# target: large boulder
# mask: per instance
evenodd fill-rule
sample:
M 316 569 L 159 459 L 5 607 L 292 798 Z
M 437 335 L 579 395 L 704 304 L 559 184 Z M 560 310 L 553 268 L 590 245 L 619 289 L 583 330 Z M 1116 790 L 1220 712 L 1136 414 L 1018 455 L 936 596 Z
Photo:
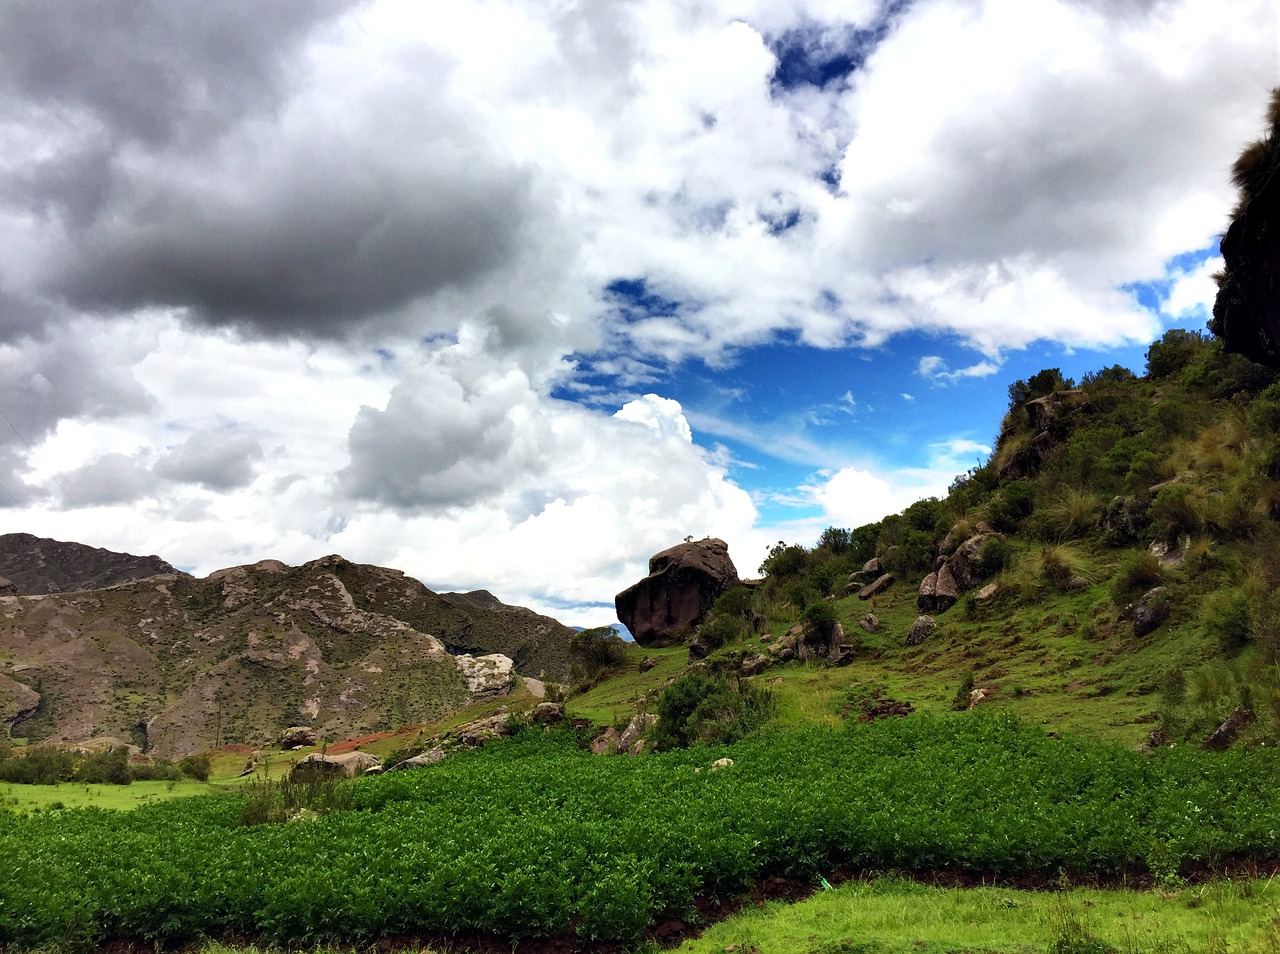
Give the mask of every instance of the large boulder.
M 1150 590 L 1141 597 L 1134 612 L 1133 629 L 1135 637 L 1144 637 L 1155 631 L 1169 616 L 1169 605 L 1166 587 L 1160 586 Z
M 717 598 L 738 582 L 737 570 L 729 557 L 727 543 L 718 539 L 706 539 L 676 545 L 653 556 L 649 562 L 649 576 L 616 595 L 615 604 L 618 618 L 630 631 L 636 643 L 642 646 L 669 646 L 684 640 L 703 619 Z
M 356 751 L 335 755 L 312 753 L 298 762 L 293 770 L 298 773 L 315 772 L 325 776 L 352 778 L 366 773 L 373 769 L 381 769 L 381 763 L 377 757 L 369 753 Z
M 513 660 L 503 654 L 489 654 L 476 657 L 469 654 L 461 654 L 452 658 L 467 683 L 469 692 L 476 699 L 489 698 L 507 695 L 512 691 L 516 683 Z
M 306 726 L 294 726 L 285 729 L 282 733 L 279 744 L 282 751 L 315 745 L 317 740 L 316 730 Z
M 884 573 L 873 582 L 862 588 L 857 595 L 859 599 L 864 600 L 870 599 L 875 596 L 885 591 L 894 581 L 894 576 L 890 573 Z
M 936 627 L 936 622 L 931 616 L 921 615 L 914 621 L 909 630 L 906 639 L 906 646 L 916 646 L 921 644 Z

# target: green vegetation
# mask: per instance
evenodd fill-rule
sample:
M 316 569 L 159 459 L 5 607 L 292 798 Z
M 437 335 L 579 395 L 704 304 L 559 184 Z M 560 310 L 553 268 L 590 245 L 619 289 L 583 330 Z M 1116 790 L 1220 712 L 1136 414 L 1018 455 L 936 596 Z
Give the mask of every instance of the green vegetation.
M 678 947 L 680 954 L 799 952 L 818 954 L 935 954 L 963 951 L 985 954 L 1043 954 L 1047 952 L 1113 951 L 1117 954 L 1184 954 L 1280 951 L 1280 926 L 1276 919 L 1280 888 L 1274 881 L 1222 881 L 1210 885 L 1158 891 L 1070 889 L 1051 892 L 1015 890 L 1004 887 L 938 888 L 895 877 L 848 884 L 793 905 L 774 903 L 749 910 L 709 928 L 703 935 Z
M 1240 859 L 1274 857 L 1280 848 L 1280 753 L 1268 749 L 1215 756 L 1181 747 L 1146 757 L 1111 744 L 1055 739 L 1008 718 L 965 716 L 938 719 L 923 717 L 768 735 L 727 747 L 699 747 L 641 758 L 599 758 L 580 751 L 572 734 L 528 731 L 509 742 L 453 757 L 433 767 L 371 779 L 350 786 L 352 808 L 286 824 L 242 825 L 245 798 L 183 799 L 123 813 L 66 810 L 0 818 L 0 945 L 93 945 L 108 938 L 174 945 L 217 929 L 295 943 L 331 940 L 353 943 L 388 934 L 446 935 L 476 929 L 514 937 L 576 932 L 583 939 L 635 940 L 659 915 L 693 916 L 695 898 L 730 896 L 771 872 L 811 880 L 838 867 L 969 872 L 990 877 L 1111 875 L 1173 881 L 1188 871 Z M 709 771 L 710 762 L 727 754 L 735 761 L 727 770 Z

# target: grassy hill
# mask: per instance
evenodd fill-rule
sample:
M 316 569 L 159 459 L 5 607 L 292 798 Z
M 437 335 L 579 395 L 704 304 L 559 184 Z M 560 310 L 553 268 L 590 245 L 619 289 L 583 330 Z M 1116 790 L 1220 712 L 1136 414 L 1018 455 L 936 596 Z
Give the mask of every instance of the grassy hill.
M 1223 351 L 1219 341 L 1176 329 L 1151 346 L 1143 378 L 1117 366 L 1089 375 L 1077 385 L 1052 368 L 1010 386 L 1011 403 L 989 461 L 955 480 L 946 498 L 924 500 L 878 523 L 853 529 L 829 528 L 815 545 L 779 544 L 762 564 L 763 585 L 725 594 L 696 634 L 697 643 L 716 648 L 702 665 L 727 673 L 739 672 L 742 662 L 775 646 L 788 630 L 840 623 L 853 658 L 838 669 L 801 661 L 771 666 L 749 680 L 774 694 L 779 724 L 830 723 L 868 709 L 875 698 L 908 702 L 917 710 L 938 712 L 972 705 L 1013 712 L 1032 724 L 1138 745 L 1159 728 L 1158 741 L 1202 740 L 1238 708 L 1253 715 L 1234 744 L 1257 745 L 1280 738 L 1280 595 L 1280 388 L 1274 372 Z M 598 719 L 620 717 L 627 705 L 652 706 L 663 683 L 679 669 L 676 650 L 664 652 L 659 667 L 642 674 L 633 658 L 620 674 L 569 700 L 571 712 Z M 929 612 L 936 626 L 918 646 L 906 637 L 922 611 L 917 598 L 921 582 L 968 540 L 979 540 L 968 581 L 949 606 Z M 892 573 L 895 582 L 867 600 L 855 591 L 882 572 Z M 879 621 L 870 633 L 858 624 L 869 613 Z M 874 572 L 858 573 L 872 559 L 880 565 Z

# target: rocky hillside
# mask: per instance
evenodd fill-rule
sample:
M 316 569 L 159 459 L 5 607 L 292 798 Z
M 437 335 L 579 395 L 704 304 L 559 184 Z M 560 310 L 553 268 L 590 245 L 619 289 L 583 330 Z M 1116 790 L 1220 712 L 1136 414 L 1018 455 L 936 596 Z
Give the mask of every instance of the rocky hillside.
M 159 574 L 177 574 L 176 568 L 157 556 L 140 556 L 115 552 L 78 543 L 58 541 L 23 533 L 0 534 L 0 593 L 43 594 L 95 589 Z
M 494 653 L 508 656 L 520 674 L 559 680 L 567 674 L 569 629 L 556 621 L 500 602 L 441 596 L 397 570 L 351 563 L 335 555 L 292 568 L 273 560 L 222 570 L 202 580 L 173 572 L 100 589 L 56 594 L 0 597 L 0 714 L 16 738 L 73 742 L 104 734 L 125 738 L 158 755 L 180 755 L 223 742 L 262 742 L 289 725 L 309 725 L 328 738 L 343 738 L 438 717 L 484 693 L 505 691 L 501 672 L 486 671 L 473 658 Z

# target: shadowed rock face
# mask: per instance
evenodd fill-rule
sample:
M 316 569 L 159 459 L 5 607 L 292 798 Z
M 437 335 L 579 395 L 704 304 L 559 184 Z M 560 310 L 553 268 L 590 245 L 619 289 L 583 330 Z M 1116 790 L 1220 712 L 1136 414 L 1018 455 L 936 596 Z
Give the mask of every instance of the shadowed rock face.
M 1247 146 L 1233 167 L 1233 179 L 1240 191 L 1240 199 L 1220 246 L 1225 266 L 1222 273 L 1209 329 L 1222 338 L 1225 350 L 1273 368 L 1280 368 L 1280 175 L 1280 88 L 1273 92 L 1265 137 Z
M 174 567 L 157 556 L 139 556 L 115 552 L 78 543 L 57 541 L 24 533 L 0 534 L 0 576 L 9 579 L 17 593 L 33 595 L 90 590 L 157 575 L 179 573 Z
M 649 576 L 615 596 L 615 605 L 619 620 L 628 627 L 637 643 L 642 646 L 667 646 L 685 639 L 696 625 L 702 621 L 716 598 L 738 582 L 738 575 L 728 553 L 727 544 L 718 538 L 676 545 L 655 555 L 649 560 Z

